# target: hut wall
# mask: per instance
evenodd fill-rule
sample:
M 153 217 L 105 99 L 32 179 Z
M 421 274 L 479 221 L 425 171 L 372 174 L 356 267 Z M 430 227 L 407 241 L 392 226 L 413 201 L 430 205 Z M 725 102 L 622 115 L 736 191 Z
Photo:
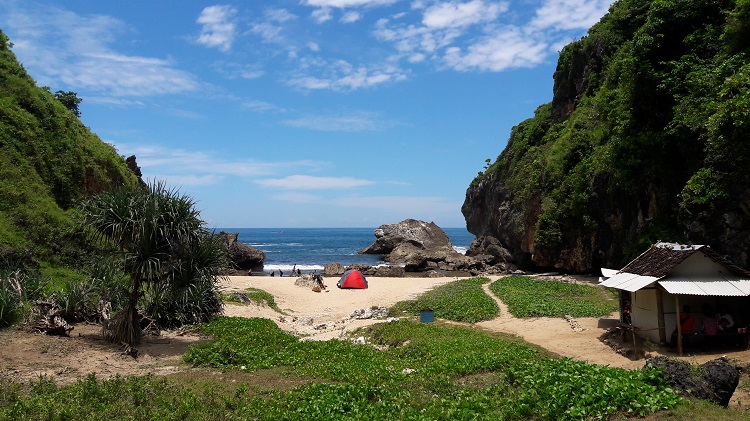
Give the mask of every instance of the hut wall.
M 658 317 L 657 315 L 656 292 L 652 287 L 651 289 L 643 289 L 633 293 L 633 300 L 631 304 L 632 308 L 632 322 L 634 326 L 640 329 L 639 336 L 657 343 L 659 342 Z M 674 318 L 671 323 L 674 325 Z M 671 334 L 671 331 L 667 334 Z

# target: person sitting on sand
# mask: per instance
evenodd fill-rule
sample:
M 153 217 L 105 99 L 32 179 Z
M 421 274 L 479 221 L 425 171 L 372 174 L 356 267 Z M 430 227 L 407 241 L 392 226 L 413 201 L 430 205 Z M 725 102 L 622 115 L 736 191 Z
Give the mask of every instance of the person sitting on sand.
M 313 279 L 320 288 L 321 289 L 325 289 L 327 288 L 323 281 L 323 276 L 319 274 L 314 274 L 313 277 Z
M 270 275 L 272 277 L 276 276 L 275 275 L 275 271 L 273 270 L 271 270 Z

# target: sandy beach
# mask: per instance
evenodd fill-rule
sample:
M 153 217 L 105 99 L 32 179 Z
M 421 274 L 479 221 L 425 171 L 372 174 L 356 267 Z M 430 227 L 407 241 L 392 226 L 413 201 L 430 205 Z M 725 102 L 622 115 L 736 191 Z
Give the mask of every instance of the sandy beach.
M 325 277 L 327 288 L 320 292 L 313 292 L 310 288 L 295 285 L 296 277 L 242 276 L 230 276 L 222 286 L 224 292 L 240 291 L 250 288 L 258 288 L 273 295 L 277 305 L 286 315 L 282 315 L 266 306 L 226 304 L 225 315 L 240 317 L 262 317 L 274 320 L 282 329 L 302 335 L 307 339 L 324 340 L 340 337 L 352 330 L 362 326 L 383 321 L 372 319 L 355 320 L 349 317 L 355 310 L 362 310 L 376 306 L 390 307 L 397 302 L 414 298 L 420 294 L 437 286 L 454 281 L 453 277 L 433 278 L 399 278 L 367 277 L 369 288 L 362 290 L 336 288 L 337 277 Z

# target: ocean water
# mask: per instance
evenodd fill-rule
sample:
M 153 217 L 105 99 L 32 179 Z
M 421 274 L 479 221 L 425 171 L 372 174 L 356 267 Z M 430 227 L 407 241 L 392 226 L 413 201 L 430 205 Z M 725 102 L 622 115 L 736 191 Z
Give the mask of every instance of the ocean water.
M 345 266 L 357 263 L 372 266 L 383 264 L 382 256 L 357 254 L 357 252 L 371 245 L 376 239 L 374 234 L 375 228 L 217 228 L 216 231 L 234 232 L 239 233 L 238 241 L 266 252 L 264 268 L 267 272 L 280 269 L 288 274 L 295 265 L 304 273 L 321 272 L 325 265 L 332 262 L 337 262 Z M 461 253 L 465 253 L 474 238 L 465 228 L 442 228 L 449 237 L 454 248 Z

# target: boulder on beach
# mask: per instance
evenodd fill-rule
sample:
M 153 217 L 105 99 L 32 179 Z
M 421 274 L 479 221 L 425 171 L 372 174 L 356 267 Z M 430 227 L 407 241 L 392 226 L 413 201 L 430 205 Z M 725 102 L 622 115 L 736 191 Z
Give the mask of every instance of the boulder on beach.
M 412 219 L 408 219 L 395 224 L 382 225 L 374 232 L 376 239 L 374 243 L 359 252 L 361 254 L 378 254 L 385 255 L 384 260 L 389 263 L 406 264 L 406 271 L 416 271 L 441 268 L 448 270 L 457 270 L 456 263 L 463 264 L 467 263 L 466 257 L 455 251 L 447 234 L 433 222 L 426 222 Z
M 230 262 L 233 270 L 237 271 L 243 274 L 250 272 L 264 272 L 264 267 L 265 253 L 262 251 L 242 243 L 238 242 L 238 233 L 229 233 L 221 231 L 218 235 L 225 239 L 229 253 Z
M 324 275 L 329 276 L 334 276 L 339 275 L 339 276 L 343 274 L 345 270 L 341 264 L 337 262 L 333 262 L 326 264 L 324 267 Z

